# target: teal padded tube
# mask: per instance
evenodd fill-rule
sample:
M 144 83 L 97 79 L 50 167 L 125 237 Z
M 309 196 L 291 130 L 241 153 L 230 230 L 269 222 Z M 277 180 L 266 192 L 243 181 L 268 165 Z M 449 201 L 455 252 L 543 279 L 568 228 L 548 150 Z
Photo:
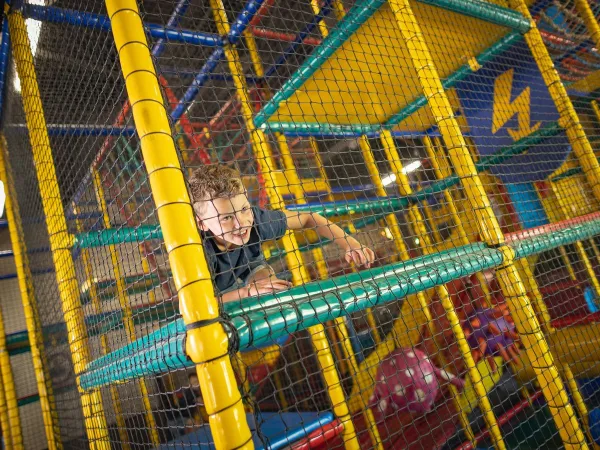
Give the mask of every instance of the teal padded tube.
M 509 28 L 523 34 L 527 32 L 531 27 L 529 20 L 516 11 L 488 2 L 477 0 L 417 0 L 421 3 L 438 7 L 450 11 L 471 17 L 497 25 Z
M 476 272 L 497 267 L 503 263 L 502 253 L 496 249 L 483 247 L 479 244 L 466 246 L 453 250 L 461 255 L 448 251 L 445 255 L 437 254 L 369 271 L 369 278 L 355 274 L 321 282 L 322 288 L 316 290 L 317 282 L 304 285 L 312 287 L 302 295 L 298 292 L 301 287 L 247 304 L 242 308 L 238 305 L 229 307 L 230 325 L 237 330 L 241 349 L 266 344 L 279 337 L 374 306 L 397 300 L 418 292 L 458 279 Z M 184 348 L 185 328 L 182 319 L 178 320 L 114 352 L 88 364 L 86 372 L 80 376 L 80 383 L 84 390 L 141 376 L 156 374 L 193 365 L 186 357 Z M 536 236 L 509 240 L 508 244 L 515 250 L 515 258 L 522 258 L 593 237 L 600 234 L 600 218 L 592 217 L 576 222 L 562 229 L 541 231 Z M 289 306 L 292 300 L 295 307 Z
M 142 242 L 154 239 L 162 239 L 162 232 L 158 225 L 144 225 L 133 228 L 126 227 L 81 233 L 75 235 L 74 247 L 89 248 L 135 242 Z

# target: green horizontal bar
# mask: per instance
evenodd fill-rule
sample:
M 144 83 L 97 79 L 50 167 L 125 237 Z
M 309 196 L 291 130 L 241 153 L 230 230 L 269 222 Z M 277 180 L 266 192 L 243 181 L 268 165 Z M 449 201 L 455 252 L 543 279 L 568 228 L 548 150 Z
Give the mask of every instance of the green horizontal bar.
M 519 259 L 538 254 L 548 250 L 571 244 L 578 241 L 586 240 L 600 233 L 600 219 L 596 219 L 587 222 L 579 223 L 572 225 L 565 229 L 554 231 L 541 235 L 520 240 L 510 244 L 515 251 L 515 258 Z
M 341 125 L 325 123 L 303 122 L 274 122 L 266 122 L 266 131 L 273 132 L 301 132 L 310 133 L 316 135 L 328 135 L 361 134 L 377 133 L 381 131 L 381 126 L 379 125 L 360 124 L 348 125 Z
M 385 0 L 359 0 L 339 23 L 322 42 L 320 46 L 316 47 L 296 71 L 271 98 L 254 118 L 254 123 L 256 127 L 262 127 L 267 121 L 276 111 L 281 103 L 290 98 L 305 81 L 310 78 L 335 51 L 364 23 L 381 7 Z
M 476 0 L 417 0 L 421 3 L 427 4 L 481 20 L 497 25 L 506 27 L 525 34 L 531 27 L 529 20 L 515 10 L 510 9 L 488 2 Z
M 502 53 L 516 43 L 520 41 L 522 37 L 519 33 L 511 32 L 502 38 L 497 42 L 485 50 L 475 58 L 478 62 L 482 66 L 498 55 Z M 423 107 L 427 104 L 427 99 L 422 95 L 404 107 L 398 112 L 391 116 L 383 126 L 384 128 L 391 129 L 393 128 Z M 473 72 L 469 64 L 465 64 L 442 82 L 444 89 L 450 89 Z
M 583 173 L 583 171 L 581 167 L 577 167 L 568 170 L 562 173 L 551 178 L 550 178 L 549 182 L 557 182 L 575 175 L 578 175 Z M 600 158 L 599 161 L 600 163 Z
M 241 349 L 267 344 L 278 338 L 321 323 L 378 305 L 404 298 L 409 295 L 485 270 L 500 266 L 503 262 L 503 254 L 497 249 L 472 244 L 446 252 L 445 256 L 438 254 L 426 256 L 419 259 L 320 282 L 310 283 L 263 299 L 255 299 L 253 303 L 244 302 L 243 307 L 228 307 L 232 326 L 237 330 Z M 86 371 L 80 378 L 81 387 L 87 389 L 134 378 L 192 366 L 192 362 L 187 359 L 184 346 L 185 328 L 182 320 L 178 319 L 157 331 L 89 364 Z M 592 237 L 600 233 L 600 219 L 594 219 L 556 231 L 548 231 L 544 234 L 508 243 L 515 250 L 515 258 L 523 258 Z M 294 302 L 294 307 L 290 307 L 290 302 Z
M 134 242 L 142 242 L 154 239 L 162 239 L 162 232 L 158 225 L 142 225 L 134 228 L 128 227 L 81 233 L 75 235 L 75 239 L 74 246 L 82 248 L 90 248 Z
M 18 399 L 17 403 L 19 407 L 26 406 L 26 405 L 34 403 L 39 402 L 39 395 L 37 394 L 33 394 L 35 395 L 31 395 L 21 398 Z
M 129 295 L 144 293 L 160 285 L 161 281 L 156 274 L 147 274 L 143 275 L 126 277 L 124 281 L 126 285 L 126 294 Z M 116 280 L 103 280 L 95 283 L 98 296 L 101 300 L 112 300 L 115 296 L 116 284 Z M 80 297 L 82 304 L 87 304 L 90 300 L 90 292 L 88 288 L 83 289 Z

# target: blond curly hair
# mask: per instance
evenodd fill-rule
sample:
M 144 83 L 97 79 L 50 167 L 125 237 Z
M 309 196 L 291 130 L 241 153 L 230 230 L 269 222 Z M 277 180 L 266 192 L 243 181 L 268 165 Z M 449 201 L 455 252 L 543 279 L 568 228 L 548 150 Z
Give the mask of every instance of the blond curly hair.
M 236 170 L 224 165 L 216 164 L 210 165 L 202 166 L 194 170 L 188 182 L 189 184 L 194 210 L 200 215 L 203 211 L 205 202 L 219 198 L 229 198 L 245 192 L 240 173 Z

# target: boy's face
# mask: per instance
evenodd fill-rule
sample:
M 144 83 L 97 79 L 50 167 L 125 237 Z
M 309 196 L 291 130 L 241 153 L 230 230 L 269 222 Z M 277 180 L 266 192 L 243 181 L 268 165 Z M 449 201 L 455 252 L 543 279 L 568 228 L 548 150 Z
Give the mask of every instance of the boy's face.
M 219 198 L 205 202 L 203 213 L 199 216 L 199 225 L 203 231 L 210 231 L 215 236 L 228 243 L 240 246 L 246 244 L 249 240 L 254 219 L 250 204 L 245 193 L 242 193 L 229 198 Z

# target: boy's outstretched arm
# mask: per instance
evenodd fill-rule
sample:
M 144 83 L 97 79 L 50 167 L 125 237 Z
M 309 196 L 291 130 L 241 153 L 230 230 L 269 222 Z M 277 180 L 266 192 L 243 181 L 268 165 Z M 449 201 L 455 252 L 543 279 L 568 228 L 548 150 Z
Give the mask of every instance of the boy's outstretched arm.
M 345 258 L 348 263 L 352 263 L 369 268 L 375 259 L 375 253 L 369 248 L 364 246 L 354 238 L 346 233 L 338 226 L 317 213 L 299 213 L 291 211 L 285 211 L 288 229 L 297 230 L 305 229 L 308 230 L 313 230 L 322 237 L 331 240 L 344 250 L 345 254 Z

